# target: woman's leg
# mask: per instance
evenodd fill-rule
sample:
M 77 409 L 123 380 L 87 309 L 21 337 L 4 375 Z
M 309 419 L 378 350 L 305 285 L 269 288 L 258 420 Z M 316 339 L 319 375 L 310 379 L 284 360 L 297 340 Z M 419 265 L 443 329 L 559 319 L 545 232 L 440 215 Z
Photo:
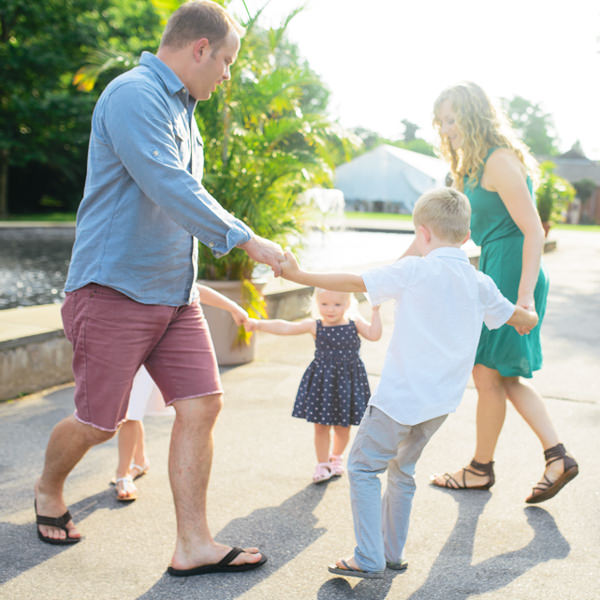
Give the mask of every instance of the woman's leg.
M 476 418 L 476 447 L 474 457 L 476 461 L 484 464 L 493 460 L 496 445 L 505 419 L 507 394 L 504 384 L 504 380 L 498 371 L 479 364 L 473 368 L 473 377 L 478 394 L 478 398 Z
M 503 377 L 495 370 L 477 363 L 473 370 L 473 377 L 478 394 L 478 398 L 476 418 L 476 445 L 474 460 L 479 463 L 486 464 L 493 460 L 496 445 L 504 422 L 506 410 L 506 393 Z M 471 487 L 484 485 L 490 481 L 490 475 L 471 465 L 450 475 L 435 475 L 432 479 L 433 484 L 443 487 L 464 487 Z M 451 480 L 459 484 L 452 484 Z
M 509 399 L 522 417 L 532 429 L 540 441 L 544 450 L 545 450 L 559 443 L 558 435 L 552 423 L 544 402 L 539 393 L 530 385 L 521 380 L 518 376 L 517 377 L 504 378 L 504 385 Z
M 518 377 L 505 378 L 505 386 L 509 398 L 519 413 L 531 428 L 540 441 L 544 451 L 557 445 L 560 440 L 548 413 L 544 401 L 538 392 L 530 385 Z M 546 467 L 544 474 L 548 480 L 552 482 L 556 481 L 565 470 L 563 460 L 556 460 Z

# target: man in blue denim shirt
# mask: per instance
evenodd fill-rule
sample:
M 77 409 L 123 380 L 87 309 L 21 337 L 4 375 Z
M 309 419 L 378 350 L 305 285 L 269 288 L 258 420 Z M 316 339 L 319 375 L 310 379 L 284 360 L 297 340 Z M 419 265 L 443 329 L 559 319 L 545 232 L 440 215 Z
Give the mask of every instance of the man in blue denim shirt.
M 92 119 L 86 186 L 77 218 L 76 239 L 65 290 L 67 294 L 62 310 L 65 332 L 74 347 L 75 413 L 55 426 L 47 447 L 44 470 L 35 487 L 37 531 L 40 540 L 53 544 L 71 544 L 81 541 L 63 497 L 64 480 L 89 448 L 112 437 L 124 419 L 133 375 L 144 363 L 169 403 L 176 409 L 168 468 L 177 516 L 177 541 L 169 572 L 180 577 L 208 572 L 249 570 L 267 561 L 257 548 L 231 548 L 213 541 L 206 518 L 206 492 L 212 456 L 212 430 L 223 400 L 213 349 L 196 296 L 197 240 L 211 248 L 217 257 L 238 246 L 256 261 L 268 264 L 278 276 L 283 255 L 279 246 L 255 235 L 245 224 L 224 210 L 202 185 L 203 155 L 202 141 L 193 116 L 196 101 L 208 99 L 217 86 L 230 78 L 229 70 L 238 53 L 242 28 L 216 3 L 204 0 L 185 4 L 172 15 L 166 26 L 157 55 L 144 52 L 139 66 L 113 80 L 101 94 Z

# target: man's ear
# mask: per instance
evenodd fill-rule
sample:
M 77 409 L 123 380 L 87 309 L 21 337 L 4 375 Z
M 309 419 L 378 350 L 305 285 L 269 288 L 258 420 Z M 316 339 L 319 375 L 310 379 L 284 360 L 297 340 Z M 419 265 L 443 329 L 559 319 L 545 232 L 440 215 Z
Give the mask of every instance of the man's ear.
M 192 48 L 194 59 L 198 61 L 201 60 L 202 56 L 209 52 L 210 46 L 210 41 L 206 38 L 201 38 L 192 43 Z

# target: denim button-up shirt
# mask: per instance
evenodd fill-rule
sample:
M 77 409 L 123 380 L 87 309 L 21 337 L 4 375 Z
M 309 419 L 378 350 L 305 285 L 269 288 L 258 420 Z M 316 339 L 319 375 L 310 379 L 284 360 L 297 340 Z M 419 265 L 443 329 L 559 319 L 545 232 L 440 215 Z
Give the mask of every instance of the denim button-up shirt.
M 143 52 L 139 66 L 114 79 L 101 95 L 93 112 L 85 190 L 77 215 L 76 236 L 65 291 L 72 291 L 92 282 L 111 287 L 142 303 L 177 306 L 189 303 L 196 297 L 197 240 L 208 246 L 217 257 L 249 240 L 252 234 L 250 229 L 220 206 L 202 185 L 203 145 L 193 114 L 196 103 L 172 70 L 152 53 Z

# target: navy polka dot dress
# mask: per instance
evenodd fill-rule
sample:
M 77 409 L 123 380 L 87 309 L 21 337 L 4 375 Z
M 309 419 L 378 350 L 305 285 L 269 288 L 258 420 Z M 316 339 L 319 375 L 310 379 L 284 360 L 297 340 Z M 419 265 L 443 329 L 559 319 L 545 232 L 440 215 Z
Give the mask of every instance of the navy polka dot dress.
M 303 375 L 293 409 L 292 416 L 305 419 L 310 422 L 326 425 L 348 426 L 360 423 L 370 397 L 370 388 L 365 367 L 359 355 L 360 341 L 355 323 L 351 320 L 348 324 L 327 327 L 323 326 L 321 320 L 316 320 L 316 349 L 314 358 Z

